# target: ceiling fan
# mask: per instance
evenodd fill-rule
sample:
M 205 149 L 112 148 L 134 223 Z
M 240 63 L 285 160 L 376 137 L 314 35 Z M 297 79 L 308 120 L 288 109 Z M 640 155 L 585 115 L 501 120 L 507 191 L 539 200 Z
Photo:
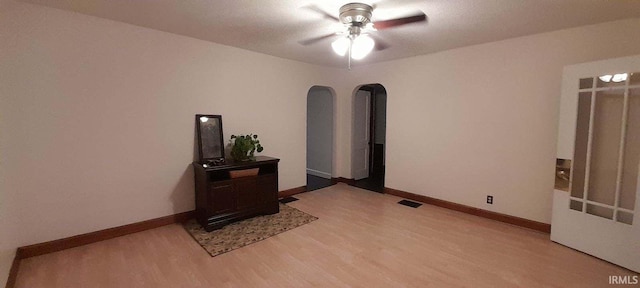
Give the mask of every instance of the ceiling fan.
M 370 34 L 371 32 L 395 27 L 413 23 L 426 21 L 426 15 L 421 12 L 410 16 L 387 20 L 372 22 L 372 18 L 374 7 L 363 3 L 348 3 L 339 8 L 339 18 L 313 5 L 306 6 L 306 8 L 321 14 L 326 18 L 341 22 L 345 26 L 345 30 L 304 40 L 298 42 L 303 45 L 310 45 L 329 38 L 340 37 L 331 44 L 334 51 L 341 56 L 348 54 L 349 70 L 351 67 L 351 59 L 359 60 L 363 58 L 374 49 L 381 50 L 388 48 L 388 45 L 378 38 Z

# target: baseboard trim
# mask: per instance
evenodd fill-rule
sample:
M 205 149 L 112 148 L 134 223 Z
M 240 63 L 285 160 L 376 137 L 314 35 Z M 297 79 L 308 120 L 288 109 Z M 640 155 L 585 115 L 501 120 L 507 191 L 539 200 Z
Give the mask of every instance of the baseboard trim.
M 19 268 L 21 260 L 19 251 L 16 251 L 12 265 L 9 272 L 8 278 L 6 283 L 5 288 L 14 288 L 16 283 Z
M 304 186 L 302 186 L 286 190 L 280 191 L 278 193 L 278 199 L 288 197 L 293 195 L 302 193 L 307 192 L 307 188 L 306 185 Z
M 114 238 L 155 228 L 175 223 L 180 223 L 192 218 L 196 215 L 194 211 L 185 212 L 158 218 L 130 224 L 83 234 L 42 243 L 27 246 L 19 247 L 17 252 L 21 259 L 37 256 L 76 247 Z
M 97 242 L 114 238 L 155 228 L 176 223 L 181 223 L 195 217 L 195 210 L 185 212 L 158 218 L 130 224 L 83 234 L 47 242 L 20 247 L 17 249 L 16 256 L 17 261 L 15 261 L 13 266 L 18 267 L 20 259 L 23 259 L 46 254 Z M 302 186 L 278 192 L 278 197 L 281 198 L 301 193 L 306 192 L 306 186 Z M 15 268 L 15 273 L 12 266 L 12 273 L 17 274 L 18 268 Z
M 550 233 L 552 225 L 544 223 L 518 217 L 495 212 L 473 207 L 460 204 L 417 194 L 395 189 L 384 187 L 384 193 L 404 198 L 415 201 L 424 203 L 449 209 L 477 216 L 498 221 L 503 222 L 546 233 Z
M 306 170 L 307 174 L 327 179 L 332 179 L 331 174 L 332 173 L 329 173 L 321 171 L 308 168 Z
M 353 185 L 355 184 L 355 180 L 352 178 L 336 177 L 338 178 L 332 178 L 333 183 L 344 183 L 349 185 Z

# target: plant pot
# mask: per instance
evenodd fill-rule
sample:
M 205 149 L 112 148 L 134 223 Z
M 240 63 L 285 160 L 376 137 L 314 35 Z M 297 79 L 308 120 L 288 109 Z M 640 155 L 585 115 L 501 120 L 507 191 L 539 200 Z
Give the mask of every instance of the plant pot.
M 247 157 L 238 158 L 232 157 L 232 159 L 236 162 L 245 162 L 252 161 L 255 159 L 251 159 L 253 158 L 247 156 Z

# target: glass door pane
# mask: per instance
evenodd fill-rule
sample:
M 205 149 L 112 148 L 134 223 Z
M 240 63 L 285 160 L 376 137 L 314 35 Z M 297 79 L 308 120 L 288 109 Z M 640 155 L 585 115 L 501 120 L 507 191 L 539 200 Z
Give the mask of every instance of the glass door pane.
M 638 166 L 640 163 L 640 88 L 629 89 L 627 122 L 623 166 L 620 194 L 618 206 L 625 209 L 634 210 L 637 189 L 638 173 Z
M 595 205 L 591 204 L 587 204 L 587 208 L 586 212 L 590 214 L 602 217 L 609 219 L 613 219 L 613 209 L 605 207 Z
M 583 198 L 584 192 L 586 166 L 587 146 L 588 146 L 589 128 L 592 92 L 580 92 L 578 100 L 578 112 L 574 149 L 573 169 L 572 167 L 571 197 Z M 572 209 L 581 211 L 582 207 L 581 203 L 571 204 Z M 591 78 L 591 83 L 593 82 Z
M 624 89 L 615 89 L 617 90 L 600 91 L 596 92 L 593 120 L 590 169 L 588 190 L 587 197 L 588 200 L 613 206 L 615 197 L 618 169 L 619 150 L 621 138 L 621 133 L 624 99 Z
M 570 209 L 606 218 L 621 223 L 632 224 L 636 198 L 639 192 L 640 173 L 640 73 L 621 73 L 580 79 L 577 109 L 577 118 L 572 171 L 570 189 Z

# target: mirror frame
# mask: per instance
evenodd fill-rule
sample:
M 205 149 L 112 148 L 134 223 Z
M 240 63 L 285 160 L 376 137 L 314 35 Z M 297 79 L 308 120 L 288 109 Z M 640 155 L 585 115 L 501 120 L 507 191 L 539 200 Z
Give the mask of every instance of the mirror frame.
M 224 148 L 223 128 L 222 121 L 222 115 L 196 114 L 195 117 L 197 132 L 197 137 L 199 156 L 199 162 L 212 161 L 217 161 L 224 162 L 225 157 Z M 220 125 L 219 134 L 220 143 L 221 157 L 209 158 L 205 158 L 203 154 L 203 148 L 201 127 L 201 123 L 200 118 L 205 117 L 217 119 Z

